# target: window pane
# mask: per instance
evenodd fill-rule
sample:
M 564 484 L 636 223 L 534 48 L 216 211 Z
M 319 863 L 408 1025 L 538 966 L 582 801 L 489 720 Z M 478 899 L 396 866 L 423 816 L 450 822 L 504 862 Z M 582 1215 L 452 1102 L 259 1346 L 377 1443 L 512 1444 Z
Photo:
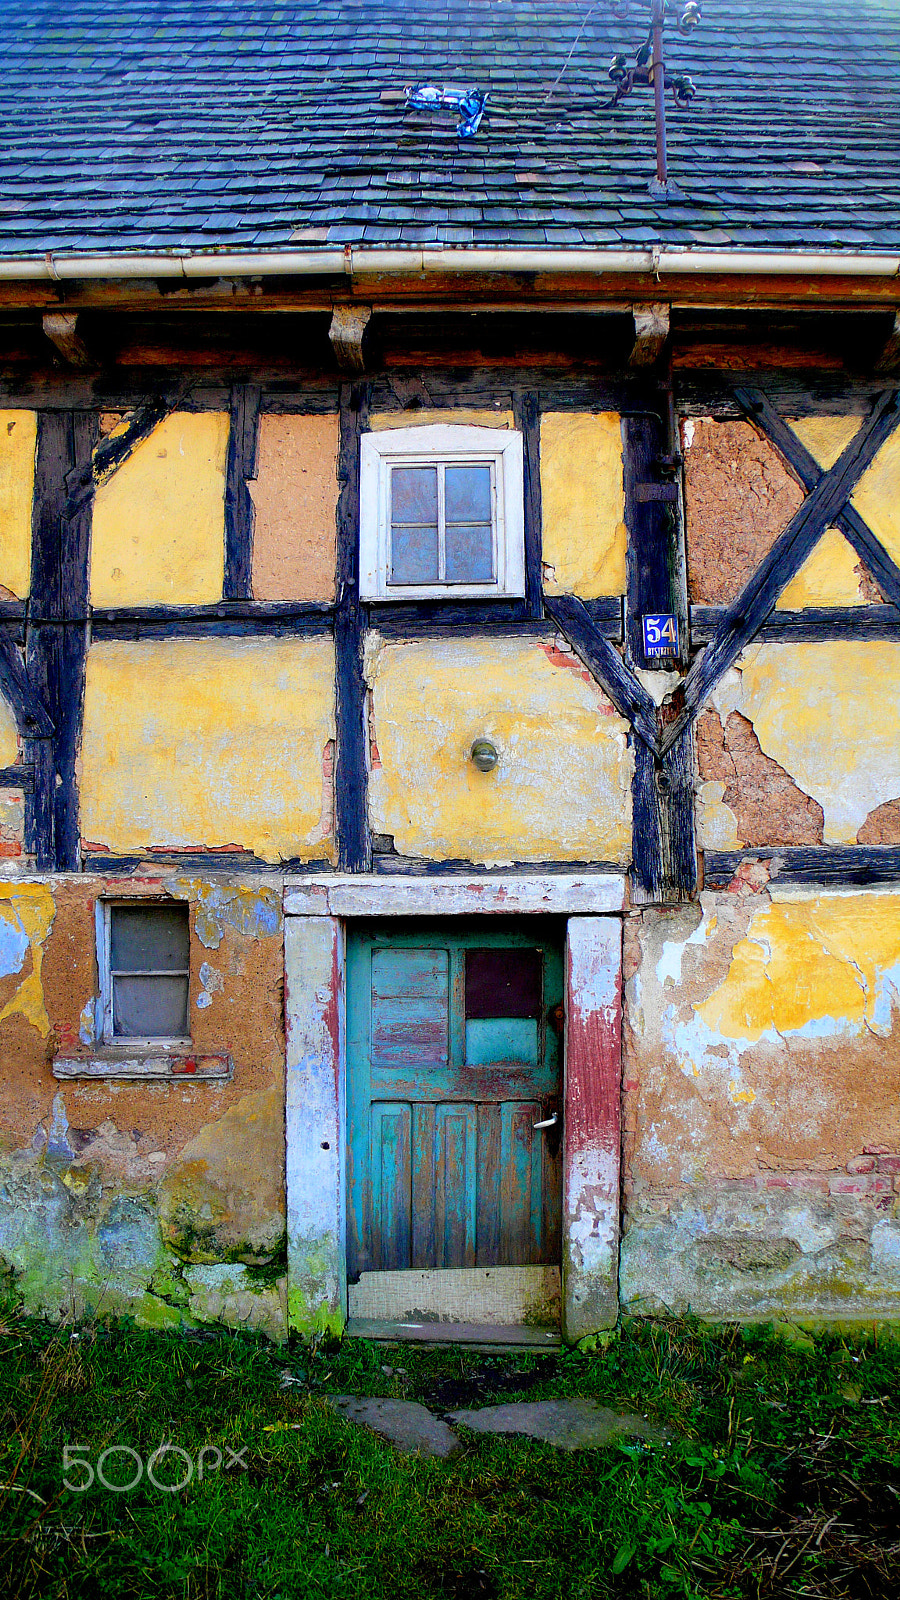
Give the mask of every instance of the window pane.
M 391 533 L 391 550 L 389 582 L 396 585 L 429 583 L 439 579 L 438 531 L 435 527 L 393 527 Z
M 447 580 L 453 582 L 490 582 L 494 578 L 493 547 L 493 537 L 491 525 L 452 525 L 447 523 L 445 537 L 445 570 Z
M 437 469 L 430 467 L 395 467 L 391 475 L 391 523 L 437 524 Z
M 510 1018 L 538 1018 L 541 1010 L 542 990 L 542 955 L 538 949 L 509 948 L 503 949 L 469 950 L 466 955 L 465 1014 L 467 1019 Z
M 445 505 L 447 522 L 475 523 L 490 522 L 492 516 L 491 495 L 491 468 L 486 465 L 448 466 L 445 475 Z
M 536 1066 L 538 1062 L 538 1022 L 534 1019 L 505 1017 L 492 1019 L 468 1020 L 465 1026 L 465 1058 L 467 1067 L 496 1065 L 514 1061 Z
M 111 908 L 111 970 L 120 972 L 185 971 L 189 966 L 189 930 L 187 905 L 168 906 L 132 906 Z
M 128 977 L 113 978 L 113 998 L 114 1036 L 119 1037 L 158 1038 L 186 1038 L 188 1034 L 188 977 Z

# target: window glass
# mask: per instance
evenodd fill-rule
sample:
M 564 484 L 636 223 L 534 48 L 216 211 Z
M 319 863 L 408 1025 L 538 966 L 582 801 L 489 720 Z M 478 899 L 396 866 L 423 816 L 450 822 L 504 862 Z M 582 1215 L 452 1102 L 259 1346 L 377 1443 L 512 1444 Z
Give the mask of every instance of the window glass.
M 445 472 L 445 502 L 447 523 L 490 523 L 492 515 L 491 470 L 489 465 L 468 464 L 456 466 L 448 465 Z
M 114 1036 L 121 1037 L 173 1039 L 188 1037 L 188 977 L 170 977 L 155 975 L 146 977 L 120 976 L 114 977 Z
M 448 581 L 467 582 L 490 581 L 494 578 L 493 542 L 493 531 L 490 523 L 482 525 L 452 525 L 448 522 L 446 529 L 446 577 Z
M 537 1064 L 539 1049 L 539 1023 L 542 1001 L 542 956 L 539 950 L 517 949 L 467 950 L 465 980 L 465 1049 L 467 1066 L 473 1067 L 507 1061 Z
M 187 906 L 114 906 L 110 908 L 110 975 L 114 1037 L 174 1039 L 188 1037 L 189 955 L 189 923 Z
M 391 515 L 389 581 L 392 585 L 417 585 L 440 582 L 455 583 L 492 583 L 496 576 L 492 475 L 492 466 L 477 463 L 459 464 L 440 463 L 434 467 L 403 465 L 391 469 Z

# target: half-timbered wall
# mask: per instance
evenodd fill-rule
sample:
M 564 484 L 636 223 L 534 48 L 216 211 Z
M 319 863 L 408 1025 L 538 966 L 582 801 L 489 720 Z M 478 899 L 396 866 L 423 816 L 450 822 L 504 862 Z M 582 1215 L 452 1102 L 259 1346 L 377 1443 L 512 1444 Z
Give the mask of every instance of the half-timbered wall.
M 9 408 L 0 413 L 0 1024 L 3 1053 L 0 1255 L 32 1303 L 57 1313 L 72 1303 L 134 1308 L 147 1321 L 218 1318 L 286 1328 L 282 872 L 407 875 L 585 870 L 626 874 L 622 1300 L 634 1309 L 686 1308 L 714 1316 L 896 1315 L 900 1300 L 900 624 L 900 448 L 892 390 L 851 390 L 830 404 L 718 384 L 683 407 L 683 506 L 666 385 L 632 377 L 620 384 L 526 383 L 430 381 L 428 393 L 363 378 L 328 393 L 177 390 L 110 411 Z M 358 597 L 358 443 L 364 431 L 436 421 L 521 430 L 525 457 L 525 596 L 519 600 L 364 605 Z M 114 896 L 173 899 L 191 906 L 191 1067 L 148 1080 L 104 1076 L 97 1060 L 97 905 Z M 660 662 L 643 657 L 640 618 L 650 611 L 679 617 L 679 650 Z M 498 746 L 498 768 L 482 774 L 469 758 L 476 737 Z

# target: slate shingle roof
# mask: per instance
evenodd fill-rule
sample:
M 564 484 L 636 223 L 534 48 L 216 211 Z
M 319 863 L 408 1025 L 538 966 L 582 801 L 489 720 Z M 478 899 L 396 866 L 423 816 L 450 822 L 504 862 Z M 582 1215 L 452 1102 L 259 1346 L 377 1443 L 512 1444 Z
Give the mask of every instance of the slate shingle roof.
M 651 245 L 776 250 L 900 251 L 900 4 L 893 0 L 705 0 L 703 24 L 688 41 L 667 28 L 668 64 L 692 74 L 699 95 L 687 112 L 668 107 L 670 172 L 685 192 L 683 200 L 654 201 L 647 188 L 654 169 L 652 94 L 642 88 L 612 111 L 607 69 L 613 50 L 634 51 L 647 33 L 647 0 L 413 0 L 129 0 L 17 0 L 0 18 L 0 256 L 85 252 L 306 249 L 335 244 L 635 248 Z M 404 112 L 401 89 L 414 81 L 478 86 L 489 91 L 488 111 L 475 139 L 461 143 L 453 122 Z

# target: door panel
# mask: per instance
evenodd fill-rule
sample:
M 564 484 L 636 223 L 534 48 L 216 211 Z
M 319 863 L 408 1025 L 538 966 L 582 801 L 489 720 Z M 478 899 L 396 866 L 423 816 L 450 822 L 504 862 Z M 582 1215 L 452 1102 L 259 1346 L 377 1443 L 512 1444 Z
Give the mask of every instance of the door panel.
M 404 1103 L 376 1102 L 371 1107 L 370 1140 L 371 1206 L 372 1219 L 378 1219 L 378 1226 L 370 1228 L 379 1270 L 398 1269 L 409 1265 L 411 1239 L 411 1108 Z
M 553 1025 L 562 996 L 561 946 L 510 927 L 453 924 L 405 931 L 395 925 L 352 935 L 348 941 L 348 1268 L 352 1280 L 361 1272 L 419 1269 L 463 1269 L 555 1263 L 560 1253 L 560 1142 L 558 1129 L 536 1132 L 533 1124 L 561 1112 L 559 1036 Z

